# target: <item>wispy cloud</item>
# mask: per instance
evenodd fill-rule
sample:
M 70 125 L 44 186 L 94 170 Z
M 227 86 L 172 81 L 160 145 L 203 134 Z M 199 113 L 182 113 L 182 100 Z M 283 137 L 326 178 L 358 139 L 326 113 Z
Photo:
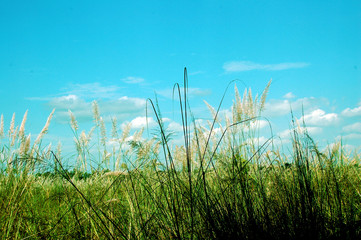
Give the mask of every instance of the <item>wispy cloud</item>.
M 58 94 L 50 96 L 34 97 L 29 97 L 25 99 L 32 101 L 44 101 L 51 102 L 55 100 L 76 100 L 73 98 L 90 99 L 88 100 L 101 99 L 108 99 L 112 98 L 114 99 L 120 96 L 119 89 L 120 91 L 121 87 L 115 85 L 111 85 L 105 86 L 100 83 L 96 82 L 95 83 L 75 84 L 69 84 L 65 87 L 62 88 Z M 54 97 L 59 96 L 61 97 Z
M 111 100 L 99 100 L 98 102 L 100 113 L 107 122 L 112 117 L 116 117 L 120 121 L 125 121 L 138 116 L 145 116 L 145 110 L 146 100 L 141 98 L 132 98 L 125 96 L 122 97 L 117 99 Z M 65 123 L 69 122 L 69 117 L 68 110 L 71 110 L 78 121 L 91 121 L 93 117 L 92 112 L 92 102 L 75 95 L 68 95 L 60 97 L 54 98 L 48 102 L 48 106 L 52 108 L 56 108 L 56 113 L 55 118 L 58 122 Z
M 64 91 L 64 94 L 73 95 L 75 95 L 81 97 L 94 99 L 103 98 L 113 98 L 118 94 L 115 94 L 119 91 L 120 87 L 113 85 L 108 86 L 104 86 L 101 84 L 97 82 L 93 83 L 79 84 L 70 84 L 62 90 Z
M 71 110 L 79 121 L 87 120 L 92 118 L 91 106 L 91 102 L 88 102 L 78 96 L 74 95 L 64 95 L 66 96 L 57 97 L 50 99 L 47 104 L 50 108 L 56 108 L 55 119 L 57 121 L 63 123 L 65 123 L 69 121 L 69 117 L 68 110 Z
M 128 84 L 136 84 L 143 83 L 145 81 L 144 78 L 138 77 L 129 76 L 120 80 Z
M 342 129 L 344 132 L 361 132 L 361 122 L 357 122 L 349 125 L 344 126 Z
M 343 110 L 341 114 L 346 117 L 350 117 L 361 116 L 361 106 L 357 107 L 352 109 L 351 108 L 347 108 L 344 110 Z
M 306 67 L 310 65 L 309 63 L 302 62 L 288 63 L 268 64 L 262 64 L 249 61 L 230 61 L 232 62 L 228 62 L 223 65 L 223 68 L 227 73 L 232 72 L 238 72 L 245 71 L 258 70 L 275 71 L 291 69 L 298 68 L 302 68 Z
M 288 99 L 292 99 L 296 97 L 292 92 L 290 92 L 286 94 L 283 96 L 283 98 Z
M 345 135 L 336 137 L 336 140 L 340 141 L 341 140 L 357 140 L 361 139 L 361 134 L 357 133 L 352 133 Z

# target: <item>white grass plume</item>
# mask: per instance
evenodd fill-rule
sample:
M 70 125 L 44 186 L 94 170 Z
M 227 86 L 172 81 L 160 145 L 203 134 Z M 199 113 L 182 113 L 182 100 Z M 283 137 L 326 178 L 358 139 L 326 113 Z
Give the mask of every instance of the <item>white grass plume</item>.
M 46 133 L 47 133 L 49 128 L 50 122 L 52 118 L 55 111 L 55 110 L 54 108 L 48 117 L 47 121 L 45 125 L 36 139 L 34 143 L 34 145 L 38 144 Z
M 27 120 L 27 117 L 28 111 L 27 109 L 23 117 L 20 127 L 19 132 L 19 136 L 21 140 L 24 136 L 25 130 L 25 124 Z

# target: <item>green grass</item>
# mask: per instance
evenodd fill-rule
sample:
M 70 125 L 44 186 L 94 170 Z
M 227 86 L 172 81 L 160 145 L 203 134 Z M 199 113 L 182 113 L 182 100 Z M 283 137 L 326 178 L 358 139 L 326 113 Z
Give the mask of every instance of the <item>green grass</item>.
M 53 152 L 50 147 L 41 147 L 41 138 L 31 146 L 25 147 L 27 136 L 19 134 L 14 126 L 9 131 L 8 137 L 2 136 L 0 159 L 3 165 L 0 175 L 0 239 L 7 239 L 361 239 L 361 168 L 359 154 L 345 152 L 340 143 L 323 151 L 319 150 L 309 135 L 294 123 L 292 130 L 292 151 L 288 153 L 280 152 L 271 138 L 261 146 L 257 141 L 257 129 L 251 128 L 261 114 L 269 84 L 260 97 L 253 98 L 248 90 L 242 100 L 237 91 L 231 119 L 222 119 L 218 110 L 209 107 L 214 118 L 207 129 L 193 122 L 187 103 L 187 91 L 181 94 L 178 89 L 184 130 L 184 146 L 170 146 L 168 131 L 164 127 L 158 106 L 149 100 L 149 105 L 153 110 L 160 126 L 156 138 L 141 139 L 142 132 L 137 132 L 130 142 L 126 140 L 130 130 L 124 129 L 121 135 L 117 133 L 117 124 L 113 121 L 113 137 L 118 139 L 119 147 L 111 149 L 105 144 L 107 135 L 96 105 L 94 106 L 95 126 L 93 130 L 97 144 L 89 144 L 92 133 L 79 133 L 75 117 L 71 118 L 77 150 L 77 165 L 71 169 L 65 167 L 60 148 Z M 211 134 L 217 125 L 223 134 Z M 94 159 L 100 160 L 101 164 L 91 165 Z M 92 147 L 96 148 L 96 154 L 92 155 Z M 186 71 L 184 85 L 187 89 Z

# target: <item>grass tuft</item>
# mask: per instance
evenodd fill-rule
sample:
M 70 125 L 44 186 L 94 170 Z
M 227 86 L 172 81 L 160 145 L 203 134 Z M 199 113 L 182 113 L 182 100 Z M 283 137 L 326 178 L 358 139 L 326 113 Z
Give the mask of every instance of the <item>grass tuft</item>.
M 154 137 L 144 138 L 143 129 L 134 132 L 130 123 L 119 127 L 116 118 L 112 119 L 112 134 L 108 134 L 97 104 L 93 102 L 94 127 L 89 131 L 80 131 L 75 116 L 69 111 L 71 128 L 73 132 L 76 151 L 74 157 L 75 167 L 67 167 L 66 160 L 62 155 L 61 142 L 54 152 L 51 144 L 44 148 L 41 143 L 48 130 L 54 110 L 50 115 L 43 129 L 33 143 L 25 131 L 26 111 L 20 127 L 15 126 L 15 113 L 6 136 L 3 115 L 0 124 L 0 239 L 7 239 L 310 239 L 361 239 L 361 169 L 359 153 L 346 153 L 340 141 L 322 152 L 303 126 L 294 119 L 291 128 L 292 151 L 282 152 L 273 141 L 272 130 L 270 125 L 271 137 L 263 142 L 259 141 L 259 127 L 263 111 L 271 80 L 260 96 L 253 96 L 251 89 L 246 89 L 242 98 L 236 86 L 231 114 L 222 117 L 220 109 L 231 82 L 227 87 L 217 108 L 207 105 L 213 118 L 205 124 L 195 119 L 188 104 L 188 71 L 184 69 L 183 88 L 178 84 L 174 84 L 173 93 L 179 100 L 179 109 L 182 123 L 183 145 L 175 146 L 171 144 L 173 136 L 163 119 L 157 100 L 147 100 L 147 118 L 152 112 L 158 125 Z

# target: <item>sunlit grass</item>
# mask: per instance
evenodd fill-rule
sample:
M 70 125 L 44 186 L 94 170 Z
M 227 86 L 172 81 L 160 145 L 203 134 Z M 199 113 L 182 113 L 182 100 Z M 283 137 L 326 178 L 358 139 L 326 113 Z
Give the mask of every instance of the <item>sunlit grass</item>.
M 0 177 L 0 239 L 231 239 L 358 239 L 361 235 L 361 180 L 360 157 L 355 153 L 346 153 L 339 142 L 322 152 L 295 120 L 292 127 L 292 152 L 285 153 L 280 151 L 270 138 L 262 144 L 257 141 L 257 124 L 260 119 L 270 83 L 259 97 L 253 97 L 250 89 L 245 91 L 242 98 L 237 89 L 231 116 L 220 116 L 220 106 L 216 109 L 208 105 L 213 118 L 207 125 L 199 125 L 192 117 L 187 100 L 187 79 L 185 70 L 184 93 L 175 84 L 175 92 L 179 99 L 184 139 L 183 146 L 170 146 L 171 137 L 163 122 L 158 105 L 149 100 L 148 112 L 153 112 L 158 124 L 158 135 L 152 138 L 143 138 L 143 129 L 131 134 L 130 124 L 119 133 L 116 119 L 112 120 L 112 134 L 109 140 L 97 103 L 93 104 L 94 126 L 88 133 L 79 130 L 75 115 L 70 112 L 70 122 L 73 132 L 76 151 L 74 168 L 66 168 L 61 153 L 60 145 L 52 152 L 52 146 L 42 146 L 42 139 L 46 133 L 53 113 L 49 116 L 44 128 L 32 145 L 25 131 L 26 112 L 20 127 L 15 127 L 15 115 L 12 120 L 8 132 L 4 130 L 2 117 L 0 132 L 1 145 L 0 160 L 2 165 Z

